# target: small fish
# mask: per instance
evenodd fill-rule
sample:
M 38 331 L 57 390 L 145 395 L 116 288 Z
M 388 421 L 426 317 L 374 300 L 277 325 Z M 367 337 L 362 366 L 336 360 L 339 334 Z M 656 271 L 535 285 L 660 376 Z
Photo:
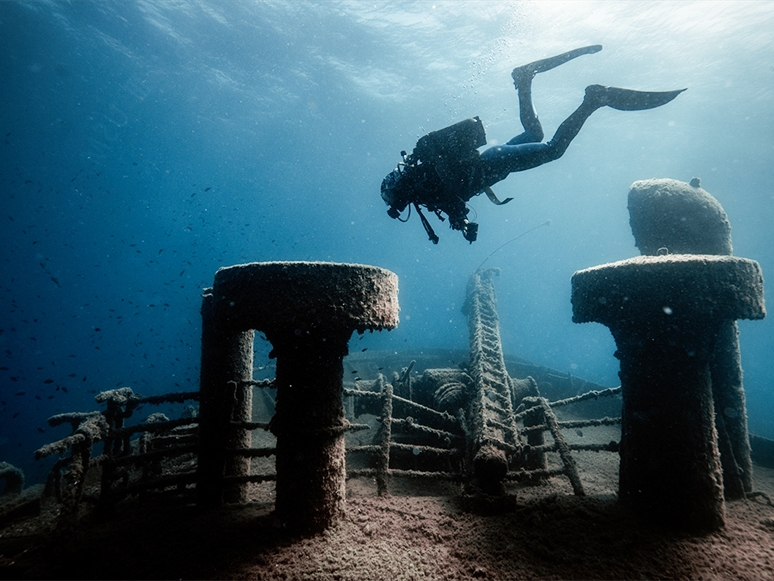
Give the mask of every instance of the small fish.
M 13 395 L 18 396 L 24 396 L 26 393 L 26 391 L 18 391 Z
M 211 190 L 211 187 L 206 187 L 204 191 L 206 192 Z
M 368 348 L 363 348 L 362 351 L 363 352 L 367 351 Z
M 38 427 L 40 428 L 37 428 L 37 431 L 40 433 L 45 433 L 45 430 L 46 429 Z
M 54 382 L 54 380 L 52 379 L 47 379 L 42 383 L 47 384 L 55 383 Z

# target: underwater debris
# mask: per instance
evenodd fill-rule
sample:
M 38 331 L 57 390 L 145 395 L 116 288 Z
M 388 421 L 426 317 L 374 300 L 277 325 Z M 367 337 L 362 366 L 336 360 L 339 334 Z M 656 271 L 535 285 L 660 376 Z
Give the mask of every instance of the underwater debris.
M 477 390 L 472 374 L 458 368 L 426 370 L 420 378 L 413 378 L 414 361 L 392 377 L 404 398 L 380 372 L 375 380 L 354 380 L 355 389 L 342 389 L 343 360 L 350 331 L 397 325 L 397 276 L 377 268 L 375 276 L 360 276 L 358 264 L 352 281 L 343 273 L 312 272 L 318 292 L 311 292 L 295 281 L 309 263 L 269 263 L 268 274 L 255 264 L 244 274 L 228 272 L 203 299 L 202 391 L 143 397 L 125 387 L 102 392 L 94 398 L 108 408 L 101 412 L 59 414 L 49 419 L 49 425 L 71 424 L 74 434 L 37 451 L 37 455 L 71 452 L 57 462 L 49 478 L 49 492 L 65 505 L 60 512 L 59 532 L 73 531 L 82 497 L 96 504 L 97 514 L 108 517 L 115 505 L 130 494 L 146 495 L 151 491 L 185 497 L 195 491 L 198 505 L 216 506 L 224 502 L 238 502 L 248 484 L 275 480 L 277 523 L 300 532 L 327 528 L 344 509 L 344 482 L 347 477 L 375 478 L 379 495 L 388 495 L 391 477 L 472 483 L 475 479 L 471 421 L 481 417 L 465 413 Z M 617 451 L 618 444 L 566 444 L 559 430 L 620 423 L 620 418 L 558 422 L 550 408 L 614 394 L 621 390 L 594 391 L 551 404 L 541 398 L 534 378 L 513 379 L 503 367 L 502 394 L 486 390 L 482 409 L 489 413 L 494 404 L 504 407 L 530 403 L 532 408 L 511 414 L 515 445 L 500 444 L 508 453 L 507 473 L 487 490 L 500 493 L 505 481 L 534 481 L 561 475 L 569 477 L 576 495 L 583 495 L 570 450 Z M 488 339 L 479 361 L 503 352 L 489 348 L 500 341 L 492 282 L 488 285 L 471 284 L 485 308 L 473 307 L 472 326 Z M 252 326 L 266 328 L 277 359 L 277 378 L 252 380 Z M 123 422 L 143 404 L 181 403 L 201 399 L 200 411 L 210 426 L 200 423 L 196 409 L 189 405 L 178 419 L 169 420 L 163 413 L 151 413 L 142 424 L 127 426 Z M 278 389 L 278 409 L 270 423 L 252 421 L 252 388 Z M 380 426 L 372 442 L 365 445 L 344 445 L 343 433 L 371 429 L 373 425 L 350 422 L 344 414 L 344 396 L 351 415 L 374 414 Z M 273 305 L 255 290 L 272 289 L 283 276 L 295 282 L 296 294 L 284 293 Z M 589 383 L 529 364 L 528 369 L 564 383 L 576 393 Z M 273 431 L 277 436 L 277 447 L 251 448 L 252 430 Z M 250 473 L 250 459 L 275 456 L 276 473 Z M 505 417 L 487 417 L 488 428 L 509 432 Z M 557 451 L 565 467 L 546 469 L 545 457 Z M 91 468 L 100 468 L 99 485 L 84 486 Z M 288 319 L 308 297 L 316 297 L 300 318 Z M 357 458 L 347 470 L 344 455 L 365 455 L 366 467 Z M 104 454 L 92 458 L 93 444 L 104 442 Z M 356 300 L 355 317 L 341 306 Z M 543 432 L 554 435 L 554 444 L 544 444 Z M 484 375 L 497 367 L 481 365 Z M 472 339 L 471 350 L 485 344 Z M 333 313 L 326 312 L 324 300 L 329 300 Z M 524 428 L 516 431 L 515 420 L 524 422 Z M 448 406 L 439 410 L 438 398 Z
M 393 386 L 383 380 L 383 376 L 380 376 L 381 389 L 383 401 L 383 408 L 380 416 L 379 449 L 379 459 L 376 477 L 378 494 L 381 496 L 387 494 L 388 486 L 387 482 L 390 460 L 390 444 L 392 427 L 393 397 Z
M 631 230 L 637 247 L 643 255 L 658 255 L 658 248 L 667 248 L 670 254 L 697 254 L 732 255 L 731 226 L 726 213 L 718 201 L 702 188 L 671 179 L 650 179 L 637 181 L 632 184 L 628 196 L 628 206 Z
M 347 454 L 370 454 L 375 460 L 376 468 L 347 469 L 347 477 L 376 477 L 378 495 L 389 495 L 389 476 L 396 476 L 460 482 L 463 478 L 460 461 L 464 454 L 464 433 L 461 420 L 447 413 L 438 411 L 394 394 L 393 386 L 380 374 L 371 390 L 345 389 L 344 394 L 354 399 L 355 407 L 363 413 L 374 413 L 378 415 L 380 427 L 374 444 L 348 447 Z
M 494 271 L 476 271 L 471 277 L 466 301 L 471 340 L 470 374 L 460 369 L 426 369 L 413 388 L 414 395 L 423 400 L 430 400 L 433 407 L 450 413 L 456 411 L 464 440 L 460 445 L 453 426 L 445 427 L 446 446 L 453 445 L 465 451 L 465 461 L 459 476 L 467 485 L 467 491 L 475 494 L 481 490 L 488 499 L 502 494 L 507 481 L 534 482 L 554 476 L 568 477 L 576 497 L 585 495 L 571 451 L 575 450 L 618 452 L 618 442 L 603 444 L 568 444 L 561 430 L 566 429 L 620 424 L 620 417 L 558 422 L 552 408 L 620 394 L 620 388 L 591 391 L 574 397 L 552 402 L 540 396 L 537 382 L 530 376 L 520 379 L 511 378 L 504 366 L 495 296 L 491 278 Z M 584 382 L 573 381 L 571 376 L 558 375 L 538 366 L 525 366 L 532 372 L 539 372 L 543 377 L 561 380 L 571 388 L 584 386 Z M 548 469 L 547 453 L 558 453 L 562 467 Z M 553 437 L 553 443 L 545 444 L 546 431 Z M 488 471 L 487 461 L 491 461 L 496 470 Z M 434 429 L 436 440 L 443 435 Z M 500 377 L 499 390 L 493 387 Z M 395 397 L 396 405 L 403 400 Z M 422 433 L 429 435 L 430 431 L 424 429 Z M 476 465 L 477 454 L 480 464 Z M 475 372 L 478 382 L 473 379 Z
M 413 383 L 411 374 L 416 363 L 413 359 L 408 366 L 403 368 L 399 375 L 397 372 L 393 373 L 393 379 L 392 384 L 395 391 L 398 396 L 414 401 L 413 390 Z
M 141 405 L 154 405 L 198 399 L 199 393 L 174 393 L 143 398 L 128 387 L 100 392 L 95 397 L 96 402 L 108 404 L 105 411 L 63 413 L 50 417 L 47 423 L 52 427 L 69 423 L 73 431 L 71 435 L 42 447 L 35 452 L 35 458 L 39 459 L 56 454 L 63 455 L 69 451 L 69 456 L 63 456 L 55 463 L 48 477 L 44 495 L 57 499 L 62 505 L 57 524 L 60 532 L 67 533 L 75 526 L 88 474 L 94 468 L 101 468 L 101 480 L 96 502 L 102 516 L 109 514 L 115 504 L 133 491 L 171 485 L 193 479 L 185 474 L 150 481 L 148 469 L 142 471 L 140 481 L 130 482 L 132 476 L 125 466 L 147 466 L 150 461 L 163 457 L 174 456 L 195 451 L 196 446 L 180 446 L 172 450 L 153 450 L 141 449 L 138 454 L 128 439 L 134 434 L 140 433 L 140 443 L 148 441 L 147 432 L 155 434 L 198 423 L 196 418 L 182 418 L 177 420 L 152 422 L 125 427 L 123 423 Z M 99 441 L 104 443 L 103 454 L 94 457 L 93 448 Z M 116 481 L 120 483 L 119 489 L 115 487 Z

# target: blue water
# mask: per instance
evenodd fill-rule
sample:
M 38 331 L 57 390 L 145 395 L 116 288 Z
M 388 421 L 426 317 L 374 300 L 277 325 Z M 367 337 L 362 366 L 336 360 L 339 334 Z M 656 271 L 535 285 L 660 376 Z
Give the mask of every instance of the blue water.
M 56 412 L 96 409 L 93 393 L 124 385 L 146 395 L 198 388 L 201 292 L 220 266 L 267 260 L 316 260 L 367 263 L 391 269 L 400 276 L 401 323 L 398 330 L 352 337 L 357 349 L 468 348 L 466 321 L 460 310 L 468 275 L 499 245 L 548 219 L 552 222 L 496 252 L 486 264 L 503 269 L 497 285 L 504 351 L 607 385 L 618 385 L 614 343 L 606 327 L 571 323 L 570 276 L 576 270 L 638 255 L 629 229 L 626 196 L 632 181 L 662 176 L 688 181 L 697 175 L 730 215 L 736 255 L 759 260 L 765 275 L 774 272 L 774 36 L 774 4 L 766 2 L 327 2 L 115 1 L 0 2 L 0 261 L 0 459 L 24 468 L 29 481 L 42 480 L 50 464 L 32 460 L 33 450 L 68 433 L 65 428 L 49 429 L 44 420 Z M 516 199 L 498 208 L 481 195 L 470 202 L 481 230 L 473 246 L 430 217 L 442 241 L 432 246 L 415 215 L 406 225 L 390 219 L 378 194 L 381 179 L 422 134 L 478 114 L 485 123 L 490 146 L 522 132 L 510 72 L 515 65 L 598 42 L 605 49 L 536 77 L 533 96 L 547 135 L 579 104 L 586 84 L 597 83 L 647 90 L 690 89 L 665 107 L 643 112 L 597 111 L 561 160 L 511 177 L 494 187 L 499 197 Z M 751 431 L 774 438 L 773 320 L 739 323 Z M 258 345 L 257 364 L 266 363 L 268 350 Z

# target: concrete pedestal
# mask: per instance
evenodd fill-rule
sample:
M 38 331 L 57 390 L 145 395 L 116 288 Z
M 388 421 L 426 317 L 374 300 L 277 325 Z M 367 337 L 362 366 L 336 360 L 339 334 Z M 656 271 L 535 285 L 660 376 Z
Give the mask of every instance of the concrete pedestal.
M 636 245 L 644 255 L 673 254 L 703 254 L 732 255 L 731 226 L 726 213 L 719 202 L 699 185 L 701 181 L 696 177 L 690 184 L 672 179 L 652 179 L 633 182 L 628 195 L 630 222 Z M 736 321 L 724 321 L 718 331 L 710 366 L 714 402 L 716 413 L 715 418 L 723 475 L 724 495 L 726 499 L 741 499 L 752 490 L 752 464 L 747 423 L 747 414 L 737 325 Z
M 218 270 L 212 291 L 205 296 L 202 364 L 201 443 L 198 502 L 203 505 L 216 505 L 223 501 L 222 468 L 234 468 L 225 475 L 239 473 L 241 464 L 237 461 L 228 462 L 225 446 L 235 437 L 227 425 L 231 418 L 242 422 L 247 400 L 241 383 L 249 379 L 252 366 L 252 329 L 262 331 L 274 348 L 270 356 L 277 358 L 277 408 L 270 428 L 277 437 L 276 513 L 285 526 L 298 530 L 321 530 L 332 524 L 345 505 L 344 433 L 346 426 L 342 404 L 343 357 L 347 354 L 347 343 L 353 331 L 391 329 L 398 325 L 397 276 L 387 270 L 363 265 L 298 262 L 251 263 Z
M 609 327 L 616 341 L 623 397 L 620 479 L 620 500 L 644 517 L 685 529 L 712 530 L 723 526 L 724 512 L 722 478 L 714 420 L 714 410 L 710 372 L 710 361 L 718 332 L 725 323 L 741 318 L 758 319 L 765 317 L 762 274 L 757 262 L 725 256 L 694 255 L 669 255 L 640 257 L 575 272 L 572 282 L 573 322 L 599 322 Z

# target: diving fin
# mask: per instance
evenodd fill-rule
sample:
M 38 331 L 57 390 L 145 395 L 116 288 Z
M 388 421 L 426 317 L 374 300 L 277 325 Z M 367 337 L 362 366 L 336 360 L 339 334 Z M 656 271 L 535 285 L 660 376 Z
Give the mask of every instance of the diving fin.
M 499 200 L 494 192 L 491 187 L 487 187 L 484 191 L 487 195 L 490 201 L 496 205 L 503 205 L 513 200 L 512 196 L 502 201 Z
M 602 45 L 592 45 L 585 47 L 579 48 L 551 57 L 532 62 L 515 68 L 512 73 L 513 80 L 518 84 L 519 80 L 526 74 L 531 79 L 536 74 L 550 70 L 573 59 L 586 54 L 590 54 L 598 52 L 602 50 Z
M 633 90 L 614 87 L 601 87 L 605 90 L 594 89 L 597 94 L 592 97 L 598 106 L 602 106 L 606 105 L 614 109 L 625 111 L 645 110 L 655 108 L 663 105 L 673 100 L 686 89 L 672 91 L 656 92 L 637 91 Z M 599 87 L 598 85 L 587 88 L 587 95 L 589 95 L 589 89 Z

